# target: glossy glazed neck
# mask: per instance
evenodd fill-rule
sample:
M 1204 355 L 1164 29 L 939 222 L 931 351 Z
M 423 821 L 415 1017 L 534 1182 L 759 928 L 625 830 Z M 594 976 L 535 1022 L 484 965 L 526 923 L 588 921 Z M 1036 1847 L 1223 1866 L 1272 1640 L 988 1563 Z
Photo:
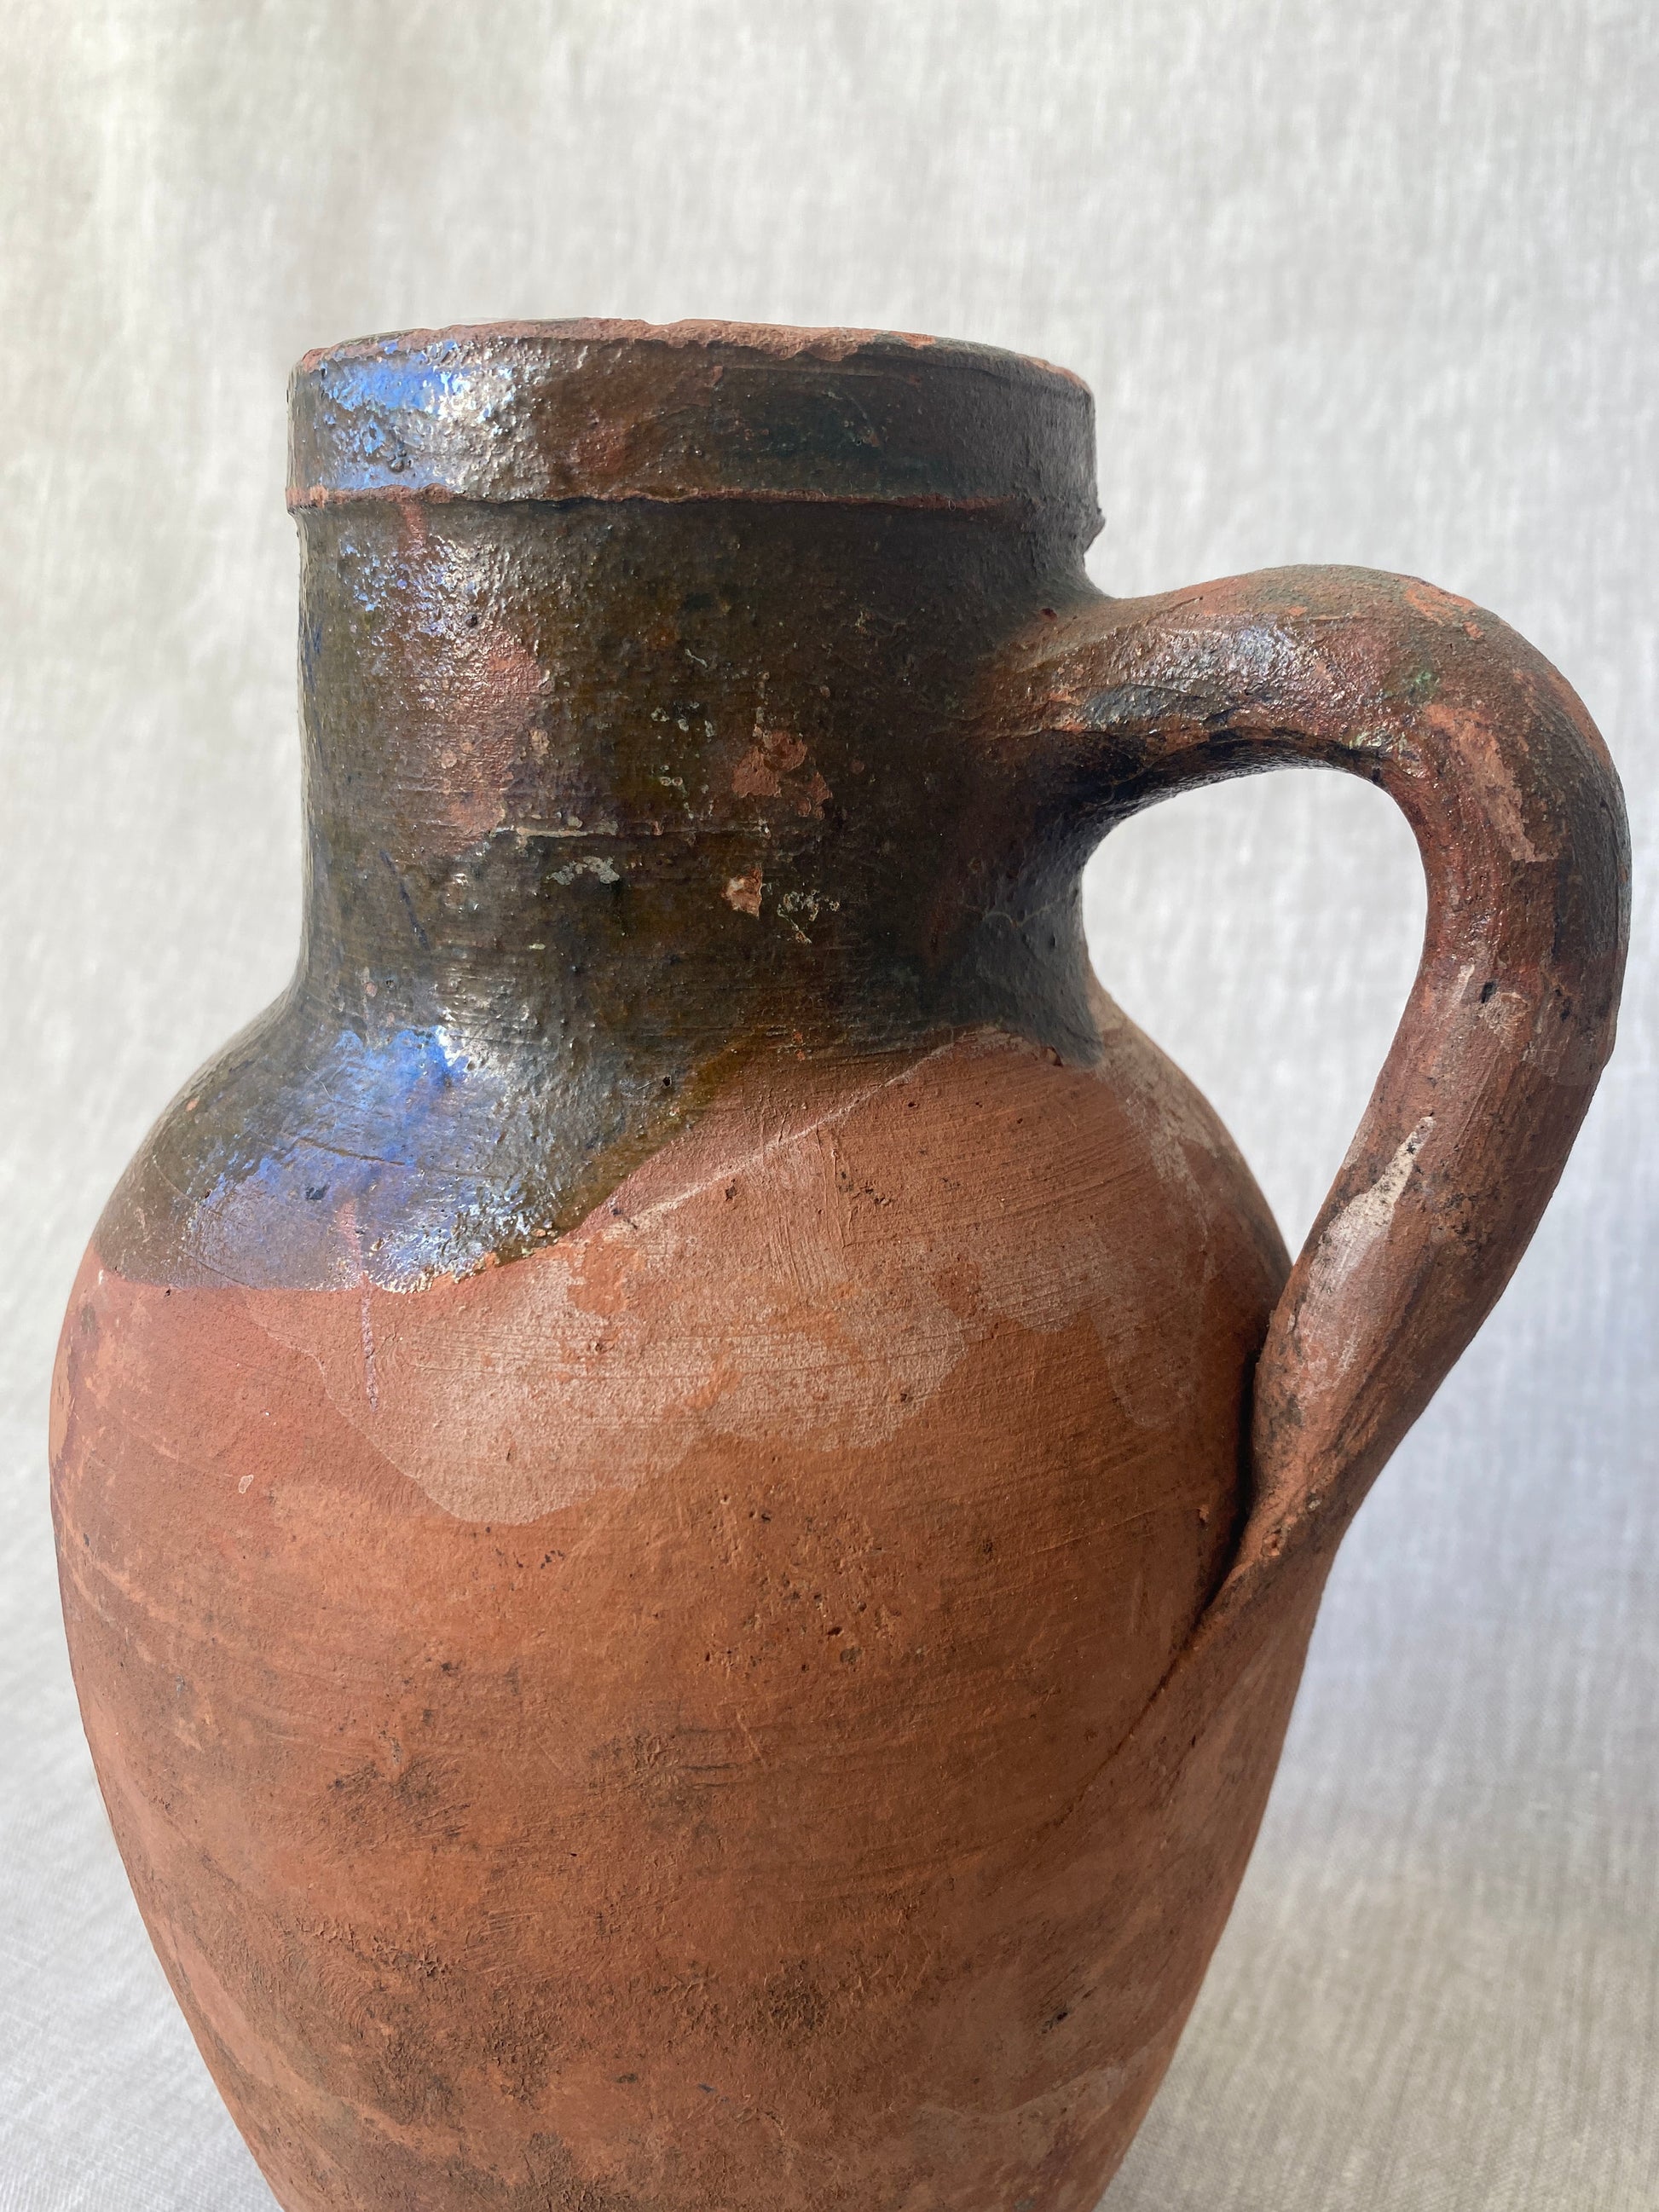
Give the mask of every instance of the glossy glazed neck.
M 816 334 L 634 335 L 606 325 L 397 341 L 313 358 L 296 379 L 295 451 L 304 562 L 302 643 L 311 877 L 304 990 L 317 1007 L 366 1031 L 441 1028 L 491 1049 L 603 1034 L 661 1060 L 666 1078 L 745 1037 L 875 1042 L 1003 1015 L 1030 987 L 979 940 L 1006 928 L 1019 805 L 992 785 L 964 731 L 975 681 L 1000 644 L 1049 602 L 1077 596 L 1093 503 L 1077 452 L 1087 395 L 1057 373 L 977 349 Z
M 1094 526 L 1087 393 L 1054 372 L 976 350 L 844 334 L 638 331 L 550 325 L 379 342 L 307 360 L 295 381 L 295 501 L 303 551 L 301 653 L 308 873 L 304 949 L 295 987 L 196 1079 L 111 1206 L 100 1249 L 151 1281 L 410 1287 L 512 1258 L 568 1231 L 747 1068 L 920 1052 L 976 1029 L 1010 1030 L 1071 1060 L 1097 1057 L 1077 897 L 1077 810 L 1034 787 L 1027 754 L 981 726 L 1008 641 L 1090 594 L 1080 557 Z

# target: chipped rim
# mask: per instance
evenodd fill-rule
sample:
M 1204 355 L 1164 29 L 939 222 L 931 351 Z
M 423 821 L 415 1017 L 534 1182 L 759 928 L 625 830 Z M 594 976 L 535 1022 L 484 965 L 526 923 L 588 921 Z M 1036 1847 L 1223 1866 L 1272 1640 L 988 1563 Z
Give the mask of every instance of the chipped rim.
M 896 329 L 761 324 L 725 319 L 685 319 L 662 324 L 629 318 L 574 318 L 549 319 L 501 319 L 473 324 L 415 327 L 374 333 L 307 350 L 295 365 L 296 378 L 331 363 L 453 344 L 505 349 L 538 341 L 726 350 L 785 361 L 813 360 L 838 363 L 861 353 L 929 355 L 931 365 L 1030 373 L 1054 380 L 1091 398 L 1091 388 L 1076 373 L 1033 355 L 988 344 Z
M 1066 509 L 1093 536 L 1093 398 L 1073 373 L 1011 350 L 908 332 L 693 321 L 659 325 L 623 319 L 580 319 L 404 330 L 311 350 L 297 363 L 290 386 L 289 507 L 301 510 L 374 501 L 781 500 L 981 511 Z

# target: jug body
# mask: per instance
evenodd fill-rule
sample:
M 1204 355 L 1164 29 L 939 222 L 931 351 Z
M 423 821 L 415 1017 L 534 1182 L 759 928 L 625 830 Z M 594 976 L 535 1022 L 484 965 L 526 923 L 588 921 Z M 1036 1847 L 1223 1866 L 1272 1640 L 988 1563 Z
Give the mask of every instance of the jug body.
M 1064 655 L 1102 620 L 1079 561 L 1092 526 L 1087 395 L 1060 374 L 976 349 L 830 334 L 535 325 L 374 343 L 307 359 L 294 395 L 308 841 L 305 947 L 293 988 L 164 1115 L 106 1211 L 70 1304 L 54 1395 L 54 1502 L 72 1661 L 100 1783 L 143 1913 L 210 2068 L 287 2210 L 895 2205 L 1084 2212 L 1109 2179 L 1166 2063 L 1246 1863 L 1287 1719 L 1328 1551 L 1291 1563 L 1266 1602 L 1226 1607 L 1269 1483 L 1251 1446 L 1259 1367 L 1290 1264 L 1250 1176 L 1205 1102 L 1092 984 L 1080 936 L 1076 872 L 1108 817 L 1144 798 L 1122 764 L 1077 762 L 1146 687 L 1091 688 Z

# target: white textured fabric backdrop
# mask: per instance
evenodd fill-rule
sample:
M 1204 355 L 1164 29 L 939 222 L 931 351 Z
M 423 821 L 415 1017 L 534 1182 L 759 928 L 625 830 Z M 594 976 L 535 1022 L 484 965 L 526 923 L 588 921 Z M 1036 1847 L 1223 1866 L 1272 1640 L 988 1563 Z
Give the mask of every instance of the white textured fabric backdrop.
M 9 360 L 0 427 L 4 1036 L 3 1503 L 0 1528 L 0 2207 L 6 2212 L 252 2212 L 272 2203 L 210 2088 L 131 1905 L 79 1732 L 55 1609 L 42 1448 L 48 1362 L 76 1258 L 113 1176 L 174 1085 L 283 982 L 298 920 L 293 539 L 281 507 L 285 372 L 305 346 L 404 324 L 577 313 L 897 325 L 1001 343 L 1077 368 L 1098 395 L 1106 588 L 1133 592 L 1285 560 L 1331 559 L 1414 570 L 1500 611 L 1561 664 L 1601 722 L 1627 781 L 1638 847 L 1638 922 L 1622 1044 L 1557 1200 L 1508 1297 L 1360 1515 L 1332 1584 L 1262 1841 L 1188 2033 L 1107 2212 L 1648 2212 L 1659 2204 L 1659 1147 L 1654 1141 L 1659 344 L 1659 23 L 1648 0 L 9 0 L 0 19 L 0 281 Z M 1295 1239 L 1346 1144 L 1407 984 L 1422 916 L 1410 837 L 1380 795 L 1339 779 L 1288 775 L 1179 801 L 1121 833 L 1089 875 L 1091 938 L 1103 976 L 1217 1100 Z

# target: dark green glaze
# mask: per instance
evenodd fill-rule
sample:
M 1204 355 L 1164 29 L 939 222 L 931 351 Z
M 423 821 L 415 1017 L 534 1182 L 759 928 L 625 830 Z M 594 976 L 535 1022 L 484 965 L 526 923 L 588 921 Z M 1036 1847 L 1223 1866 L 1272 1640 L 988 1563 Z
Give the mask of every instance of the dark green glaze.
M 589 338 L 550 327 L 375 343 L 309 358 L 294 385 L 294 496 L 302 540 L 301 665 L 309 865 L 303 951 L 291 990 L 190 1086 L 117 1194 L 100 1234 L 105 1254 L 128 1275 L 263 1284 L 411 1283 L 520 1252 L 568 1227 L 750 1054 L 883 1051 L 995 1024 L 1083 1059 L 1095 1056 L 1072 836 L 1036 836 L 1037 780 L 972 734 L 976 687 L 1015 632 L 1091 594 L 1080 560 L 1093 528 L 1091 404 L 1073 379 L 989 350 L 879 338 L 790 353 L 736 337 Z

